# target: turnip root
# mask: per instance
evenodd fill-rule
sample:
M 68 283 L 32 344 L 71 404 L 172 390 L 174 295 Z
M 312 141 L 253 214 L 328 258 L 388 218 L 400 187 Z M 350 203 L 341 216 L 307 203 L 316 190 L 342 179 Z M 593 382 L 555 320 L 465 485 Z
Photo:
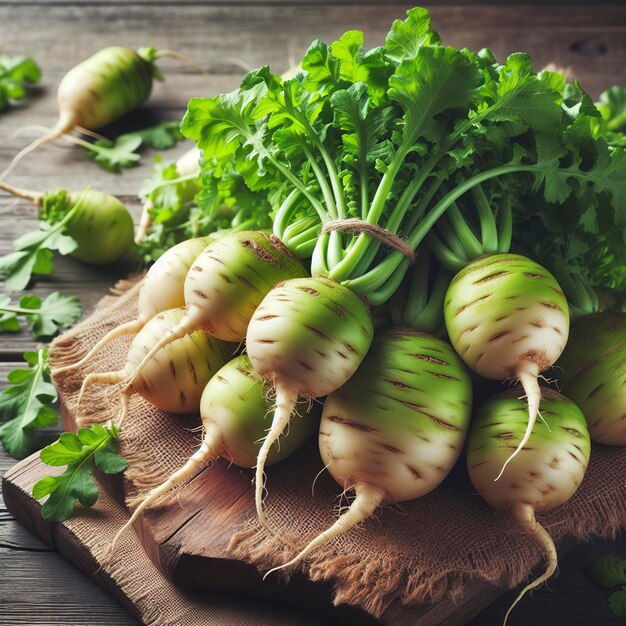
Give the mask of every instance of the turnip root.
M 133 224 L 131 215 L 123 204 L 114 196 L 90 189 L 82 192 L 68 192 L 63 189 L 44 193 L 27 190 L 0 183 L 0 189 L 13 195 L 33 202 L 39 209 L 40 220 L 53 224 L 63 219 L 68 209 L 82 200 L 79 211 L 65 225 L 65 231 L 77 244 L 77 248 L 70 253 L 71 256 L 91 265 L 105 265 L 117 261 L 131 250 L 133 243 Z
M 281 283 L 268 293 L 254 313 L 248 327 L 246 342 L 248 355 L 257 372 L 276 390 L 276 409 L 271 427 L 259 452 L 256 471 L 256 509 L 261 522 L 266 523 L 262 505 L 264 465 L 270 449 L 289 423 L 297 401 L 301 398 L 310 399 L 327 395 L 348 381 L 363 359 L 371 344 L 373 333 L 371 316 L 365 304 L 350 290 L 330 279 L 320 276 L 311 278 L 298 278 Z
M 185 465 L 175 472 L 163 483 L 152 490 L 135 510 L 127 523 L 120 530 L 114 540 L 114 545 L 119 538 L 134 522 L 144 510 L 152 505 L 164 495 L 190 478 L 212 459 L 222 457 L 240 467 L 250 468 L 254 466 L 260 444 L 272 418 L 272 412 L 263 379 L 256 373 L 247 356 L 241 355 L 223 366 L 209 381 L 202 395 L 200 406 L 203 428 L 203 438 L 201 446 Z M 280 442 L 273 445 L 268 456 L 268 464 L 274 464 L 286 458 L 299 448 L 314 431 L 318 421 L 310 406 L 302 404 L 298 419 L 294 420 L 288 434 Z
M 216 340 L 203 330 L 197 330 L 188 333 L 157 351 L 146 364 L 140 376 L 136 377 L 132 385 L 125 388 L 121 393 L 122 410 L 116 424 L 120 427 L 127 415 L 130 397 L 136 392 L 157 408 L 171 413 L 186 414 L 198 412 L 201 395 L 207 383 L 226 361 L 230 352 L 229 346 Z M 91 384 L 114 384 L 123 382 L 142 360 L 146 352 L 185 317 L 186 311 L 183 307 L 162 312 L 150 319 L 135 337 L 128 352 L 126 365 L 122 370 L 89 374 L 84 379 L 78 401 L 79 407 L 85 391 Z
M 467 365 L 474 371 L 484 377 L 497 380 L 516 379 L 522 384 L 528 401 L 528 419 L 526 431 L 517 448 L 506 461 L 496 479 L 500 477 L 506 466 L 519 452 L 527 442 L 537 417 L 541 398 L 541 391 L 537 381 L 539 374 L 553 365 L 561 354 L 567 341 L 569 329 L 569 310 L 564 294 L 554 277 L 542 266 L 524 256 L 513 254 L 498 254 L 481 257 L 456 274 L 447 290 L 444 307 L 445 323 L 452 345 Z
M 69 365 L 55 370 L 56 373 L 81 366 L 103 347 L 118 337 L 139 332 L 149 320 L 159 313 L 172 309 L 180 308 L 185 306 L 183 286 L 188 270 L 199 255 L 213 240 L 211 237 L 199 237 L 182 242 L 168 250 L 151 266 L 146 275 L 138 297 L 138 313 L 137 318 L 113 329 L 98 341 L 84 357 L 78 361 Z
M 129 385 L 143 373 L 143 368 L 156 352 L 173 341 L 195 330 L 201 329 L 213 336 L 224 341 L 239 342 L 244 339 L 249 320 L 264 296 L 281 280 L 306 275 L 304 267 L 285 247 L 276 237 L 257 231 L 243 231 L 228 234 L 209 245 L 197 258 L 188 273 L 184 285 L 184 292 L 187 314 L 180 320 L 179 324 L 168 329 L 137 366 L 128 381 Z
M 331 527 L 316 537 L 294 558 L 281 567 L 292 567 L 322 544 L 348 531 L 371 515 L 381 504 L 406 501 L 425 495 L 437 487 L 451 470 L 460 455 L 469 423 L 472 399 L 472 389 L 469 374 L 459 358 L 448 344 L 430 335 L 410 329 L 392 328 L 376 336 L 369 352 L 357 371 L 344 386 L 329 395 L 324 405 L 319 433 L 319 445 L 323 463 L 335 480 L 346 489 L 354 489 L 356 496 L 349 508 Z
M 153 48 L 142 48 L 137 51 L 123 47 L 109 47 L 101 50 L 69 71 L 60 82 L 57 93 L 59 120 L 52 130 L 35 141 L 18 153 L 0 176 L 0 180 L 4 179 L 24 156 L 41 145 L 77 130 L 89 135 L 94 135 L 91 131 L 102 127 L 117 120 L 143 103 L 149 96 L 154 78 L 162 81 L 162 76 L 154 63 L 161 57 L 170 56 L 199 69 L 178 52 L 167 50 L 157 51 Z
M 536 587 L 552 576 L 557 566 L 557 553 L 550 535 L 535 518 L 535 513 L 553 509 L 570 499 L 582 482 L 590 457 L 590 440 L 584 416 L 574 403 L 555 391 L 543 389 L 542 412 L 545 423 L 538 423 L 527 439 L 527 411 L 524 401 L 518 397 L 523 392 L 518 388 L 502 393 L 492 398 L 481 407 L 472 423 L 468 444 L 467 465 L 471 481 L 479 493 L 492 507 L 509 511 L 525 534 L 535 542 L 545 554 L 547 564 L 543 574 L 522 590 L 505 616 L 505 625 L 511 611 L 527 591 Z M 509 468 L 505 479 L 494 482 L 502 463 L 510 459 Z M 517 458 L 509 459 L 510 452 L 516 449 L 522 440 L 527 440 Z
M 201 186 L 199 180 L 201 151 L 198 148 L 194 147 L 182 155 L 176 162 L 176 170 L 181 178 L 192 176 L 198 174 L 198 183 L 186 185 L 183 189 L 185 190 L 185 194 L 189 193 L 190 198 L 185 196 L 186 201 L 191 201 L 199 190 Z M 135 235 L 135 243 L 139 244 L 145 239 L 152 224 L 152 217 L 149 211 L 155 207 L 152 201 L 149 198 L 143 205 L 142 211 Z M 175 183 L 177 179 L 175 179 L 170 182 Z
M 626 445 L 626 314 L 618 312 L 604 312 L 594 314 L 582 320 L 573 326 L 569 342 L 558 363 L 559 371 L 559 379 L 563 384 L 563 392 L 576 402 L 585 415 L 592 440 L 607 445 Z

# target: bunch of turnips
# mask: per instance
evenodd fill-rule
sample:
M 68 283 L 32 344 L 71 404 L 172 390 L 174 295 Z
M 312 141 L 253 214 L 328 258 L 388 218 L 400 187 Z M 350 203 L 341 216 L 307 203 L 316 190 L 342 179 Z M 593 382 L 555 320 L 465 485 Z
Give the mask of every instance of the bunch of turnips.
M 287 567 L 295 565 L 321 545 L 371 516 L 378 507 L 419 497 L 437 488 L 458 461 L 467 439 L 467 466 L 473 485 L 492 507 L 505 509 L 546 554 L 546 573 L 527 588 L 546 580 L 556 569 L 555 545 L 534 515 L 568 501 L 583 480 L 591 452 L 590 442 L 626 446 L 626 140 L 612 120 L 621 114 L 608 100 L 599 109 L 582 89 L 557 72 L 534 71 L 529 55 L 515 52 L 500 64 L 488 49 L 476 52 L 443 45 L 425 9 L 416 8 L 393 24 L 383 46 L 366 51 L 361 31 L 349 31 L 330 45 L 315 40 L 290 79 L 274 75 L 267 66 L 247 73 L 238 89 L 212 98 L 192 98 L 181 125 L 182 134 L 197 143 L 196 168 L 160 166 L 144 197 L 147 203 L 138 240 L 173 243 L 167 220 L 203 225 L 199 236 L 172 247 L 151 268 L 142 287 L 137 319 L 109 332 L 79 364 L 86 365 L 92 353 L 120 334 L 137 333 L 123 371 L 88 374 L 83 384 L 123 382 L 124 420 L 130 392 L 171 413 L 201 413 L 204 434 L 200 448 L 181 469 L 147 495 L 121 533 L 144 509 L 190 477 L 211 458 L 222 456 L 242 467 L 255 467 L 256 506 L 260 522 L 272 533 L 272 519 L 263 506 L 264 488 L 272 495 L 271 471 L 265 483 L 265 466 L 291 455 L 318 426 L 321 461 L 340 486 L 354 490 L 353 502 L 330 529 L 305 541 Z M 517 385 L 473 407 L 473 390 L 481 377 Z M 175 202 L 168 218 L 163 216 L 167 200 Z M 321 421 L 313 408 L 323 402 Z

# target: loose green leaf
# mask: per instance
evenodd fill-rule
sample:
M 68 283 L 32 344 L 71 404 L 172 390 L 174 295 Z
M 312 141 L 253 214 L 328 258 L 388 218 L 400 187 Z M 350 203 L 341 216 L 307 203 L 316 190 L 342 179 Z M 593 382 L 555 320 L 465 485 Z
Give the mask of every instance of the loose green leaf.
M 13 370 L 8 376 L 9 387 L 0 394 L 0 441 L 7 452 L 17 458 L 24 458 L 32 451 L 34 440 L 34 430 L 46 426 L 54 425 L 57 420 L 57 412 L 54 407 L 58 396 L 55 388 L 50 381 L 50 375 L 47 359 L 47 350 L 42 348 L 37 352 L 28 352 L 23 355 L 30 368 Z
M 26 85 L 31 85 L 39 82 L 41 75 L 39 67 L 33 60 L 20 56 L 11 57 L 3 54 L 0 57 L 0 110 L 6 109 L 11 102 L 24 99 L 26 95 Z
M 614 555 L 607 555 L 593 561 L 589 567 L 588 572 L 593 581 L 600 586 L 607 589 L 622 585 L 626 585 L 626 561 Z
M 11 306 L 9 296 L 0 295 L 0 329 L 10 332 L 19 331 L 18 316 L 25 316 L 35 339 L 45 339 L 54 337 L 58 332 L 70 326 L 78 320 L 82 313 L 82 307 L 78 298 L 71 296 L 65 296 L 57 292 L 53 292 L 42 302 L 40 298 L 34 295 L 26 295 L 21 298 L 18 306 Z
M 147 146 L 157 150 L 164 150 L 174 147 L 178 142 L 183 140 L 184 138 L 180 130 L 180 121 L 166 121 L 152 127 L 130 133 L 122 136 L 137 136 L 141 138 L 142 146 Z
M 624 618 L 626 617 L 626 586 L 622 586 L 621 590 L 617 591 L 613 593 L 609 596 L 609 606 L 612 611 L 617 617 Z
M 49 496 L 42 508 L 42 516 L 49 521 L 63 521 L 71 517 L 74 512 L 76 501 L 86 507 L 94 506 L 99 494 L 99 488 L 93 473 L 96 468 L 107 474 L 116 474 L 125 470 L 127 466 L 125 459 L 117 453 L 119 431 L 113 422 L 106 426 L 95 424 L 88 428 L 82 428 L 76 433 L 63 433 L 58 440 L 41 450 L 40 457 L 45 464 L 56 467 L 66 465 L 66 469 L 61 475 L 42 478 L 34 485 L 32 493 L 35 498 L 39 499 Z

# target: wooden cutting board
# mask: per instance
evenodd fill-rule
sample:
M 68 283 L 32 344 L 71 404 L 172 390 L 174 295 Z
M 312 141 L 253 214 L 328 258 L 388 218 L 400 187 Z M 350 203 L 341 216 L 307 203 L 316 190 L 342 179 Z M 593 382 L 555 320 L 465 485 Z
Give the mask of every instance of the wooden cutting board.
M 415 607 L 404 607 L 395 602 L 388 605 L 380 621 L 361 610 L 347 605 L 332 607 L 330 587 L 327 583 L 313 583 L 302 575 L 294 575 L 287 584 L 273 577 L 264 582 L 254 567 L 237 559 L 229 553 L 228 544 L 242 523 L 254 516 L 253 491 L 250 472 L 220 461 L 207 468 L 199 474 L 174 498 L 143 516 L 136 526 L 142 545 L 150 559 L 176 587 L 197 591 L 224 592 L 288 604 L 321 617 L 323 624 L 367 625 L 380 623 L 391 626 L 452 626 L 464 624 L 504 592 L 481 582 L 468 586 L 463 598 L 455 603 L 448 601 Z M 51 472 L 51 468 L 43 465 L 35 454 L 11 469 L 4 478 L 3 491 L 7 506 L 11 513 L 47 543 L 55 547 L 68 559 L 123 603 L 133 614 L 142 619 L 141 593 L 123 588 L 114 572 L 110 574 L 93 555 L 91 540 L 99 535 L 97 516 L 93 521 L 93 532 L 77 537 L 70 522 L 59 524 L 46 522 L 40 515 L 41 504 L 32 498 L 30 491 L 35 481 Z M 121 502 L 121 480 L 104 480 L 105 497 Z M 74 422 L 68 411 L 62 410 L 65 430 L 74 430 Z M 120 524 L 128 517 L 126 512 Z

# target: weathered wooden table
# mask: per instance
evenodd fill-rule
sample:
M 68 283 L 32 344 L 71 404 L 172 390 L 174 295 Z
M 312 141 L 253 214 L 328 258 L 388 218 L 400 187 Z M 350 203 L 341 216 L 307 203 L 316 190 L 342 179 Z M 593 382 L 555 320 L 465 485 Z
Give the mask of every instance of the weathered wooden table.
M 381 42 L 391 22 L 413 4 L 339 0 L 239 0 L 167 0 L 0 0 L 0 52 L 34 56 L 44 71 L 42 86 L 27 103 L 0 116 L 0 169 L 25 142 L 27 136 L 11 137 L 18 127 L 30 124 L 51 126 L 56 122 L 55 86 L 65 71 L 103 46 L 120 44 L 135 47 L 149 45 L 180 50 L 210 71 L 200 76 L 168 60 L 161 63 L 168 80 L 156 85 L 150 102 L 132 117 L 103 133 L 112 136 L 126 128 L 180 117 L 190 97 L 209 95 L 236 87 L 244 68 L 269 63 L 274 71 L 282 73 L 315 37 L 329 41 L 349 28 L 364 29 L 369 45 Z M 522 4 L 505 0 L 483 4 L 460 0 L 455 3 L 429 1 L 434 24 L 449 44 L 473 48 L 490 47 L 501 60 L 509 51 L 530 51 L 539 67 L 551 62 L 570 70 L 594 97 L 614 83 L 626 84 L 626 4 L 621 0 L 606 2 L 528 0 Z M 135 623 L 113 600 L 58 555 L 19 526 L 3 507 L 0 499 L 0 625 L 123 625 Z M 619 540 L 581 546 L 561 561 L 560 575 L 517 607 L 511 623 L 536 625 L 566 623 L 572 626 L 621 623 L 607 608 L 607 592 L 594 586 L 584 574 L 584 565 L 599 554 L 616 553 L 626 557 L 626 542 Z M 119 196 L 136 213 L 140 207 L 135 196 L 140 182 L 149 172 L 151 159 L 149 154 L 141 166 L 118 175 L 105 173 L 74 148 L 58 143 L 29 156 L 9 179 L 12 184 L 41 191 L 63 186 L 77 190 L 89 184 Z M 39 281 L 29 291 L 43 296 L 55 290 L 81 297 L 86 315 L 114 282 L 136 268 L 132 261 L 101 269 L 91 268 L 72 260 L 58 258 L 53 276 Z M 9 252 L 11 240 L 36 225 L 34 209 L 3 194 L 0 198 L 0 255 Z M 7 372 L 19 365 L 21 352 L 35 347 L 27 332 L 0 337 L 0 379 L 4 386 Z M 470 623 L 483 626 L 499 623 L 513 596 L 509 592 Z M 0 450 L 0 474 L 15 462 Z M 37 435 L 41 446 L 56 437 L 54 430 Z M 188 146 L 182 145 L 165 156 L 174 158 Z

